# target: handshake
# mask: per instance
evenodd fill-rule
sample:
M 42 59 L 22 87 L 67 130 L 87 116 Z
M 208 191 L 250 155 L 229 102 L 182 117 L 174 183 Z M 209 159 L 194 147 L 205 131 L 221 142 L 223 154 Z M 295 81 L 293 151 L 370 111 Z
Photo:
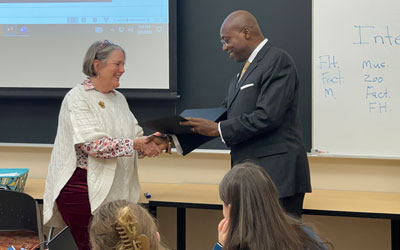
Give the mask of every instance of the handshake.
M 165 152 L 170 153 L 171 153 L 171 148 L 173 144 L 171 138 L 167 136 L 162 136 L 160 132 L 157 132 L 153 134 L 148 136 L 144 136 L 139 138 L 134 139 L 134 149 L 138 151 L 140 159 L 146 157 L 153 157 L 157 156 L 165 150 Z

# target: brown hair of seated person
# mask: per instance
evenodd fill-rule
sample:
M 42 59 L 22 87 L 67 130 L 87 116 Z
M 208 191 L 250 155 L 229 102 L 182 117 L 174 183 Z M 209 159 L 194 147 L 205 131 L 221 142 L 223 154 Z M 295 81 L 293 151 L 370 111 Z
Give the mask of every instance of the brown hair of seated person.
M 229 210 L 225 216 L 228 217 L 228 227 L 223 249 L 226 250 L 261 250 L 313 250 L 326 249 L 324 246 L 304 230 L 304 225 L 284 212 L 279 202 L 278 192 L 272 180 L 266 172 L 259 166 L 250 162 L 246 162 L 235 166 L 224 176 L 219 186 L 220 197 L 224 204 L 224 208 Z
M 166 248 L 161 244 L 156 224 L 153 218 L 144 208 L 139 205 L 131 203 L 125 200 L 118 200 L 116 201 L 108 202 L 101 206 L 95 213 L 90 225 L 90 241 L 92 250 L 126 250 L 130 249 L 157 250 L 165 250 Z M 133 246 L 137 243 L 136 248 Z

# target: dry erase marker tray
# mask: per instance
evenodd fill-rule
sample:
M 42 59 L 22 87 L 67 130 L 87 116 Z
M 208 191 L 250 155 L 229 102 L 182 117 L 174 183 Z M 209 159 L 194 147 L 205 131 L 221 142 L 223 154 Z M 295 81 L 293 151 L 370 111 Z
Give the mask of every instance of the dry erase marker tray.
M 29 170 L 28 168 L 6 168 L 4 169 L 0 169 L 0 188 L 23 192 L 28 174 Z

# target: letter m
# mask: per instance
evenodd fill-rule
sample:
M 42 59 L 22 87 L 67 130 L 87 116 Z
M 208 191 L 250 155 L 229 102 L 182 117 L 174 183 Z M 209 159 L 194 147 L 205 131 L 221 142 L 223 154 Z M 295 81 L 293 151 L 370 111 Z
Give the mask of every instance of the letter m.
M 363 61 L 362 65 L 362 69 L 368 68 L 372 69 L 372 65 L 370 60 L 366 60 L 368 61 Z
M 332 88 L 325 88 L 325 97 L 329 97 L 330 96 L 334 97 L 334 94 Z

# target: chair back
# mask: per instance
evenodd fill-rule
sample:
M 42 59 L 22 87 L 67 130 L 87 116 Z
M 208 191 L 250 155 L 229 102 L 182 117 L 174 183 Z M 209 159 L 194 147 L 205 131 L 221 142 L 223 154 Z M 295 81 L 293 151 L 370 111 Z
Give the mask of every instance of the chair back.
M 44 242 L 43 226 L 40 211 L 36 200 L 29 195 L 24 193 L 19 192 L 10 190 L 0 190 L 0 232 L 5 232 L 30 231 L 36 233 L 40 242 Z

